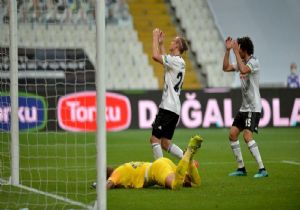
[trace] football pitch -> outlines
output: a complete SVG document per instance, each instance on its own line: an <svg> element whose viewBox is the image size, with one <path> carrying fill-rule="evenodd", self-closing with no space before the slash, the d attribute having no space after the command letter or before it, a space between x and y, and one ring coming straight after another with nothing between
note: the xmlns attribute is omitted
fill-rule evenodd
<svg viewBox="0 0 300 210"><path fill-rule="evenodd" d="M199 170L202 180L201 186L197 188L186 188L176 191L167 190L160 187L154 187L146 189L115 189L108 191L108 198L107 205L109 210L121 209L132 210L148 210L217 209L285 209L300 209L300 128L261 128L258 135L254 136L259 146L264 163L269 173L269 178L254 179L253 175L257 172L257 166L248 149L240 137L240 142L248 174L246 177L229 177L228 174L237 168L228 141L228 129L176 129L173 141L181 147L185 148L191 136L199 132L206 140L195 157L199 162ZM39 192L45 192L77 201L91 207L96 198L96 191L89 188L91 183L95 178L96 173L95 164L96 154L94 133L83 134L63 133L21 133L20 138L20 183L25 186L30 186L40 191L36 192L9 185L0 185L0 209L82 209L83 207L53 198ZM153 161L151 146L149 140L151 130L127 130L127 131L107 133L107 157L108 165L116 166L125 162L134 161ZM0 133L0 178L5 179L9 177L9 155L8 134ZM177 163L178 161L167 153L163 153Z"/></svg>

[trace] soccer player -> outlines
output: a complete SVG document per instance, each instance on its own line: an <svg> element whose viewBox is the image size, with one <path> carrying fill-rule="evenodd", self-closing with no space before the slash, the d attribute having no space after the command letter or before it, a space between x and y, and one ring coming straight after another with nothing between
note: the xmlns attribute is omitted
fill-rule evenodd
<svg viewBox="0 0 300 210"><path fill-rule="evenodd" d="M159 29L157 28L153 30L153 53L152 58L157 62L163 65L164 69L164 87L162 96L162 100L159 106L159 110L154 121L152 125L152 135L150 139L152 146L153 154L155 159L163 157L162 148L170 153L180 159L183 157L183 151L176 145L171 142L176 126L178 122L180 113L181 105L179 97L183 83L185 75L185 62L181 56L188 49L186 41L181 37L175 37L171 42L169 50L170 50L170 54L166 54L164 46L164 33Z"/></svg>
<svg viewBox="0 0 300 210"><path fill-rule="evenodd" d="M254 176L256 178L265 177L269 176L265 168L256 142L253 138L253 132L258 132L258 126L261 114L261 110L262 108L259 87L259 75L260 67L258 59L253 56L254 48L252 41L249 37L243 37L233 41L231 37L228 37L225 42L226 50L223 62L223 70L226 72L235 71L239 72L242 96L242 104L239 111L235 117L229 135L230 144L238 164L238 169L228 175L233 176L245 176L247 175L238 139L239 134L243 131L243 137L248 146L250 151L258 164L259 170ZM229 63L229 55L232 48L238 65L233 65Z"/></svg>
<svg viewBox="0 0 300 210"><path fill-rule="evenodd" d="M123 187L124 188L144 188L149 187L155 185L159 185L171 189L179 189L184 186L199 186L201 181L198 171L195 165L193 159L192 161L193 156L201 145L203 138L198 135L191 138L186 151L183 157L180 161L177 166L169 159L163 157L156 160L152 163L148 162L132 162L126 163L118 167L114 170L108 170L107 173L108 177L107 184L107 189ZM95 182L92 186L95 188Z"/></svg>

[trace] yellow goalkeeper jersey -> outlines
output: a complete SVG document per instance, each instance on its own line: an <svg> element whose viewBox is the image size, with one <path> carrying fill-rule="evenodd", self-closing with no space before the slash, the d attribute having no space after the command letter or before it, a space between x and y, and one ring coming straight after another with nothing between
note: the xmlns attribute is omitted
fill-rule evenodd
<svg viewBox="0 0 300 210"><path fill-rule="evenodd" d="M145 172L147 168L152 164L148 162L130 162L122 165L115 169L111 176L110 176L108 180L114 183L114 185L118 186L122 186L126 188L141 188L144 186L145 178Z"/></svg>

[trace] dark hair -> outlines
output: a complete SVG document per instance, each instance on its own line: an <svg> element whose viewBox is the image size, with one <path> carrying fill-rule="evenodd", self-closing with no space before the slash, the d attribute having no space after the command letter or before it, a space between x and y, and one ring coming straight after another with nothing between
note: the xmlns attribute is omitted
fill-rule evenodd
<svg viewBox="0 0 300 210"><path fill-rule="evenodd" d="M184 38L180 37L179 38L179 42L178 40L180 54L181 54L188 50L188 46L186 40Z"/></svg>
<svg viewBox="0 0 300 210"><path fill-rule="evenodd" d="M108 179L110 177L114 170L115 169L109 166L107 166L107 173L106 171L107 178L105 179Z"/></svg>
<svg viewBox="0 0 300 210"><path fill-rule="evenodd" d="M248 55L252 55L254 52L254 47L251 39L249 38L251 37L240 37L242 38L238 38L237 41L240 46L240 50L241 48L242 50L247 52Z"/></svg>

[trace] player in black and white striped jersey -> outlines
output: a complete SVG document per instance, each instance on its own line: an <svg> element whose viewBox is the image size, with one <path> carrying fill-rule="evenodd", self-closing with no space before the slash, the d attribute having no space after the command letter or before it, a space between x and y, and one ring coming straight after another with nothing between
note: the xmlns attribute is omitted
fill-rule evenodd
<svg viewBox="0 0 300 210"><path fill-rule="evenodd" d="M155 120L152 125L152 135L150 139L152 146L153 153L155 160L163 156L162 148L170 153L180 159L183 157L183 152L178 146L171 142L176 126L178 122L181 108L181 105L179 97L183 83L185 75L185 62L181 56L188 49L186 41L181 37L177 36L171 41L170 48L170 54L166 54L164 46L164 33L159 29L157 28L153 30L153 53L152 58L157 62L163 65L164 69L164 87L161 102L159 106L159 111L157 115Z"/></svg>
<svg viewBox="0 0 300 210"><path fill-rule="evenodd" d="M238 139L239 134L243 131L243 137L258 165L259 169L258 173L253 176L256 178L265 177L269 176L264 166L257 143L253 138L253 132L258 132L258 126L261 114L261 110L262 108L259 87L259 75L260 67L258 59L253 56L254 48L252 41L249 37L243 37L233 41L231 37L228 37L225 42L226 50L223 63L223 69L225 72L236 71L239 73L241 84L242 100L242 104L238 113L235 117L229 135L230 144L238 164L238 169L228 175L233 176L243 176L247 175ZM229 53L232 48L236 58L237 64L233 65L229 63Z"/></svg>

